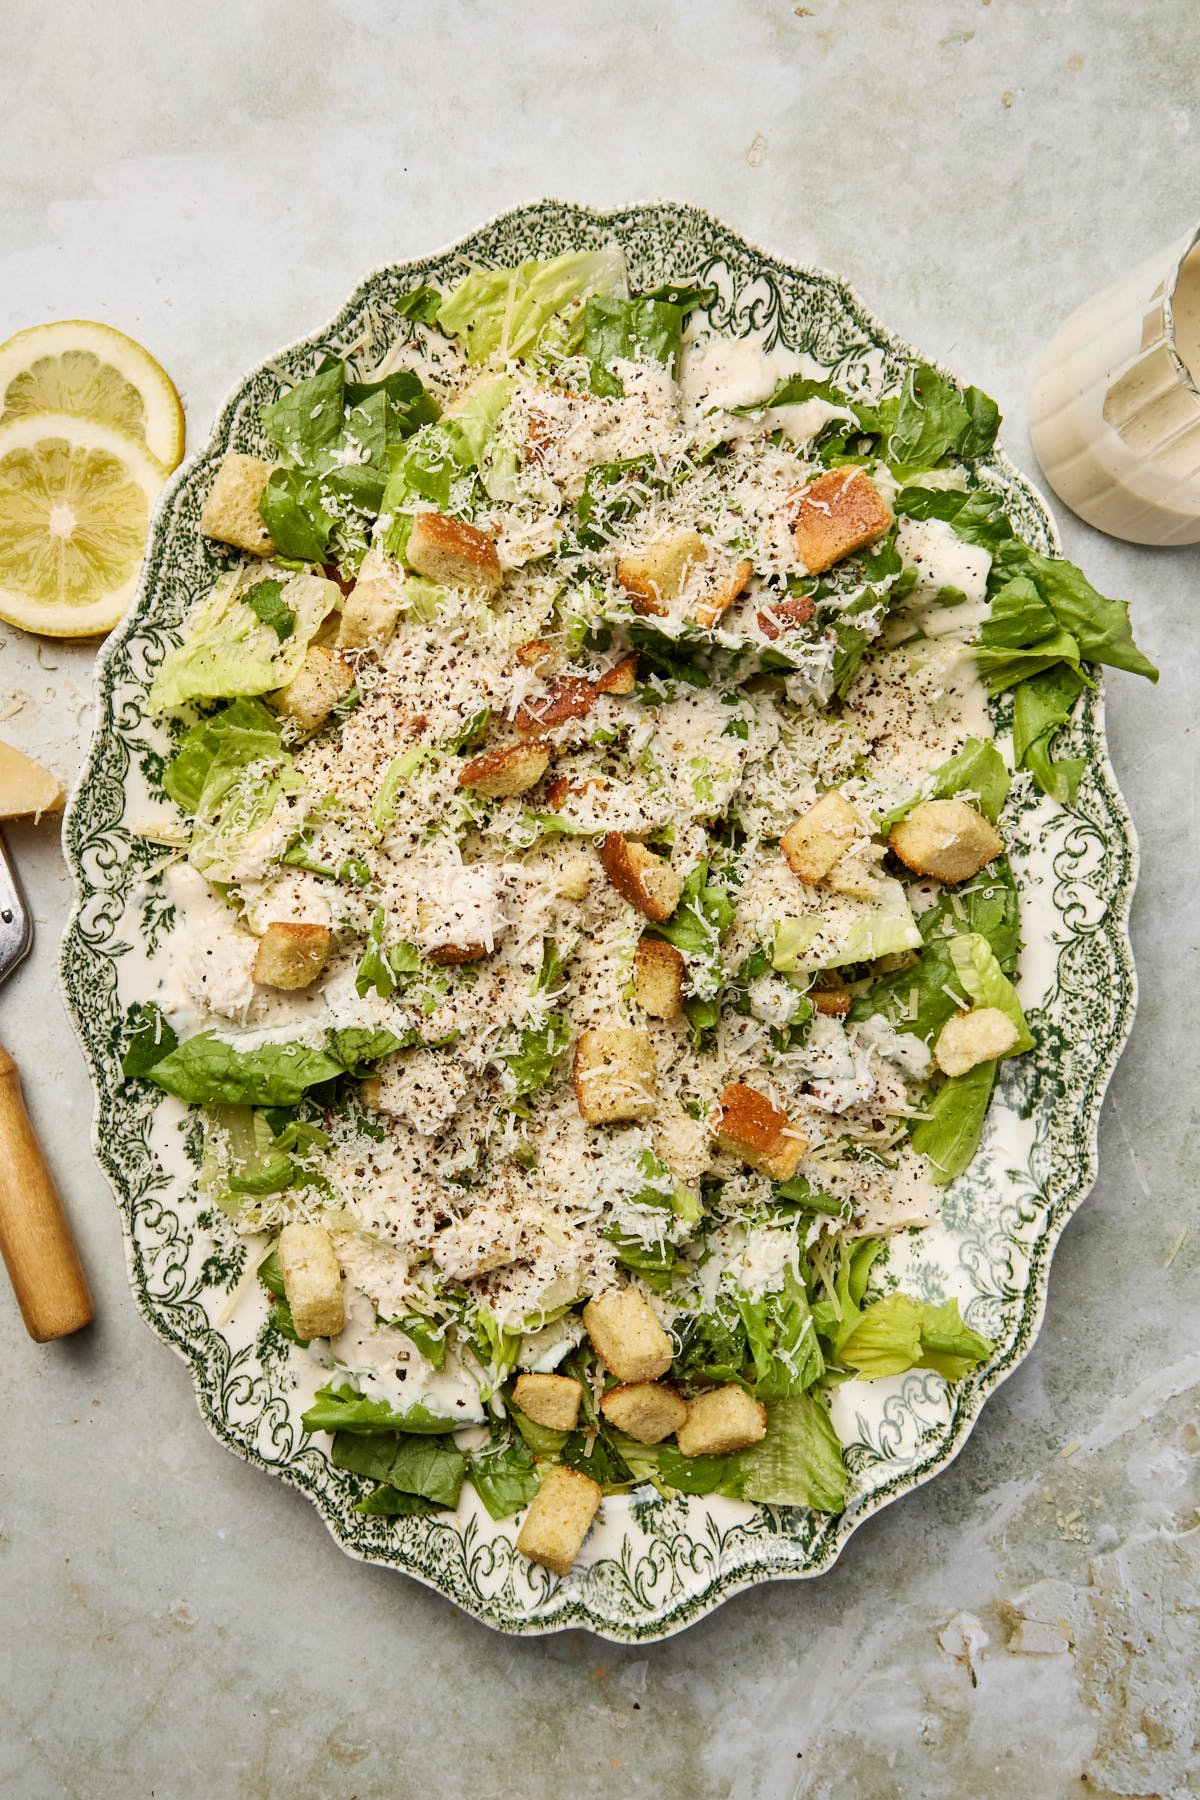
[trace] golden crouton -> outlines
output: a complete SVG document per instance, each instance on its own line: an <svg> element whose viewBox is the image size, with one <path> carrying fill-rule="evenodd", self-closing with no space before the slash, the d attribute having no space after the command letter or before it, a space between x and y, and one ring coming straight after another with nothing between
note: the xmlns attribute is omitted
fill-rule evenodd
<svg viewBox="0 0 1200 1800"><path fill-rule="evenodd" d="M495 542L483 532L462 521L432 512L421 512L414 519L406 550L406 560L413 570L439 585L477 587L494 594L502 584L502 573Z"/></svg>
<svg viewBox="0 0 1200 1800"><path fill-rule="evenodd" d="M601 1486L577 1470L554 1465L546 1470L541 1485L530 1506L516 1539L516 1549L528 1559L561 1576L566 1575L574 1563L600 1506L602 1491Z"/></svg>
<svg viewBox="0 0 1200 1800"><path fill-rule="evenodd" d="M654 1381L669 1368L673 1355L672 1343L645 1297L637 1288L626 1286L603 1294L589 1301L583 1310L583 1321L594 1349L608 1370L622 1383L641 1383Z"/></svg>
<svg viewBox="0 0 1200 1800"><path fill-rule="evenodd" d="M691 607L688 616L691 621L706 629L715 626L734 601L741 595L754 572L753 562L743 559L723 578L712 587Z"/></svg>
<svg viewBox="0 0 1200 1800"><path fill-rule="evenodd" d="M699 1394L688 1403L686 1420L677 1428L677 1442L681 1453L687 1457L728 1454L761 1441L766 1433L766 1408L737 1385L728 1385Z"/></svg>
<svg viewBox="0 0 1200 1800"><path fill-rule="evenodd" d="M655 1056L648 1033L637 1029L617 1028L582 1031L576 1045L573 1064L573 1079L579 1112L587 1123L594 1124L644 1120L654 1115L657 1101Z"/></svg>
<svg viewBox="0 0 1200 1800"><path fill-rule="evenodd" d="M662 1103L656 1118L654 1149L676 1179L694 1187L711 1167L714 1153L711 1138L704 1124L684 1111L678 1102L668 1099Z"/></svg>
<svg viewBox="0 0 1200 1800"><path fill-rule="evenodd" d="M306 734L314 733L329 717L354 684L355 678L353 670L324 645L312 644L308 649L298 671L288 684L268 696L269 704Z"/></svg>
<svg viewBox="0 0 1200 1800"><path fill-rule="evenodd" d="M523 667L531 668L538 674L544 676L557 672L562 660L562 652L548 639L533 639L517 647L515 654L517 662Z"/></svg>
<svg viewBox="0 0 1200 1800"><path fill-rule="evenodd" d="M269 924L259 943L252 969L253 979L261 985L283 990L304 989L319 977L326 964L331 940L330 928L322 924L283 922L276 921Z"/></svg>
<svg viewBox="0 0 1200 1800"><path fill-rule="evenodd" d="M752 1168L776 1181L784 1181L791 1177L807 1147L807 1139L791 1127L788 1117L763 1094L742 1083L730 1083L723 1091L710 1123L721 1149L739 1158Z"/></svg>
<svg viewBox="0 0 1200 1800"><path fill-rule="evenodd" d="M781 839L781 849L792 872L808 885L816 884L827 876L855 838L865 833L866 828L853 807L837 789L829 791L793 824Z"/></svg>
<svg viewBox="0 0 1200 1800"><path fill-rule="evenodd" d="M525 741L504 746L478 755L463 765L457 774L457 785L470 789L486 798L504 798L521 794L536 785L545 774L551 760L552 746L544 741Z"/></svg>
<svg viewBox="0 0 1200 1800"><path fill-rule="evenodd" d="M830 1017L844 1017L850 1012L851 996L847 988L841 987L810 990L808 997L815 1011L819 1014Z"/></svg>
<svg viewBox="0 0 1200 1800"><path fill-rule="evenodd" d="M892 513L878 490L858 466L834 469L788 495L791 529L795 550L809 572L816 574L882 536L892 525Z"/></svg>
<svg viewBox="0 0 1200 1800"><path fill-rule="evenodd" d="M513 1400L518 1409L535 1423L554 1430L573 1431L577 1426L583 1391L580 1382L570 1377L549 1373L521 1373L514 1384Z"/></svg>
<svg viewBox="0 0 1200 1800"><path fill-rule="evenodd" d="M708 552L704 539L693 529L680 529L668 533L638 551L629 551L617 559L615 571L617 581L631 596L634 610L644 615L661 616L668 612L669 604L681 591L692 568L706 561Z"/></svg>
<svg viewBox="0 0 1200 1800"><path fill-rule="evenodd" d="M625 657L605 671L596 679L595 686L597 694L627 695L635 690L637 657L635 652Z"/></svg>
<svg viewBox="0 0 1200 1800"><path fill-rule="evenodd" d="M392 637L405 601L404 572L401 566L372 549L364 559L356 579L346 591L337 639L338 647L347 649L380 648Z"/></svg>
<svg viewBox="0 0 1200 1800"><path fill-rule="evenodd" d="M481 942L473 942L466 945L449 944L429 949L425 952L426 961L441 967L456 967L479 961L489 954L487 946Z"/></svg>
<svg viewBox="0 0 1200 1800"><path fill-rule="evenodd" d="M594 679L578 675L561 675L552 682L546 694L523 701L517 709L513 722L518 734L525 737L534 736L586 715L602 694L623 695L633 692L636 682L637 654L631 654Z"/></svg>
<svg viewBox="0 0 1200 1800"><path fill-rule="evenodd" d="M687 1417L687 1405L673 1388L653 1382L637 1382L619 1386L608 1391L601 1399L600 1408L605 1418L617 1429L643 1444L656 1444L677 1431Z"/></svg>
<svg viewBox="0 0 1200 1800"><path fill-rule="evenodd" d="M669 919L677 906L683 885L682 879L666 860L647 850L643 844L612 831L605 836L601 854L602 864L609 879L626 901L657 924Z"/></svg>
<svg viewBox="0 0 1200 1800"><path fill-rule="evenodd" d="M330 1233L321 1227L300 1222L283 1226L276 1249L286 1297L296 1333L302 1339L337 1336L342 1330L345 1320L341 1276Z"/></svg>
<svg viewBox="0 0 1200 1800"><path fill-rule="evenodd" d="M1004 1055L1012 1049L1020 1036L1017 1025L999 1008L985 1006L951 1017L942 1029L934 1047L934 1056L939 1068L949 1076L961 1075L978 1065Z"/></svg>
<svg viewBox="0 0 1200 1800"><path fill-rule="evenodd" d="M633 972L633 995L638 1005L652 1017L666 1020L679 1016L683 1009L683 979L686 961L674 945L644 936L639 942L635 956Z"/></svg>
<svg viewBox="0 0 1200 1800"><path fill-rule="evenodd" d="M269 557L275 554L275 546L259 511L259 504L272 472L272 465L256 457L231 452L223 459L201 513L200 530L206 536L258 557Z"/></svg>
<svg viewBox="0 0 1200 1800"><path fill-rule="evenodd" d="M578 901L585 900L591 888L592 866L588 857L582 855L566 858L559 867L556 878L556 892L560 898Z"/></svg>
<svg viewBox="0 0 1200 1800"><path fill-rule="evenodd" d="M888 841L892 852L913 872L946 883L957 883L972 877L1003 852L1004 842L996 830L976 808L957 798L921 802L890 830Z"/></svg>
<svg viewBox="0 0 1200 1800"><path fill-rule="evenodd" d="M791 596L772 602L768 608L758 611L757 624L761 634L771 642L783 635L792 633L812 618L815 612L815 602L808 595Z"/></svg>

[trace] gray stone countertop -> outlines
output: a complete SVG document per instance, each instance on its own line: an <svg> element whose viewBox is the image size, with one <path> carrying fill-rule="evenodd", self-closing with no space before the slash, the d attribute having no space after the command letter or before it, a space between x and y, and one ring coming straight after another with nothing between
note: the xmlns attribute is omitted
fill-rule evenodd
<svg viewBox="0 0 1200 1800"><path fill-rule="evenodd" d="M1141 835L1143 873L1132 920L1142 988L1138 1022L1103 1111L1100 1182L1062 1239L1040 1339L949 1470L860 1529L836 1569L814 1582L756 1589L665 1645L625 1649L574 1632L533 1642L502 1640L420 1587L342 1556L305 1500L231 1457L202 1427L184 1366L152 1337L128 1296L117 1212L88 1147L91 1099L82 1061L54 989L68 887L53 822L6 831L37 913L36 952L0 996L0 1030L26 1068L29 1099L68 1201L98 1300L97 1326L77 1340L36 1348L0 1293L0 1791L15 1798L317 1800L653 1795L738 1800L1187 1795L1199 1791L1197 1419L1197 827L1195 794L1200 550L1153 552L1111 543L1059 511L1066 548L1104 589L1132 597L1139 639L1165 671L1157 689L1120 675L1108 685L1112 757ZM1038 352L1066 310L1196 221L1200 42L1188 0L836 0L592 5L265 1L242 7L19 3L5 12L0 336L49 317L105 318L147 343L181 387L192 447L242 370L332 314L365 268L442 244L502 208L549 193L604 206L663 196L701 204L777 253L837 269L891 327L999 398L1007 448L1031 471L1025 397ZM90 727L90 651L0 630L0 731L71 778Z"/></svg>

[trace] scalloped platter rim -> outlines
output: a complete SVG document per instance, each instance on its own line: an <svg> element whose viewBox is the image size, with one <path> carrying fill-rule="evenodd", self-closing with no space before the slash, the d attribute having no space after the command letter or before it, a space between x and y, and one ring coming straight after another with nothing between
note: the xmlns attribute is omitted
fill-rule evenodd
<svg viewBox="0 0 1200 1800"><path fill-rule="evenodd" d="M1052 1248L1096 1177L1098 1115L1105 1087L1132 1024L1137 989L1126 924L1137 872L1136 840L1106 755L1101 688L1084 693L1067 735L1088 766L1073 812L1015 794L1008 837L1023 889L1021 994L1038 1040L1034 1053L1004 1066L982 1147L972 1167L947 1190L940 1225L894 1242L891 1265L910 1287L934 1299L958 1295L968 1321L999 1345L989 1365L952 1389L927 1372L839 1389L835 1413L853 1476L851 1504L837 1517L712 1499L612 1497L571 1576L560 1582L515 1555L510 1521L494 1524L468 1493L456 1514L393 1521L354 1513L360 1478L332 1468L322 1444L304 1433L298 1418L316 1379L269 1329L241 1248L195 1198L196 1135L185 1109L120 1080L122 1020L157 940L172 925L149 880L156 851L136 834L137 810L155 795L167 741L143 711L146 686L186 612L221 564L197 531L200 504L225 450L262 451L257 408L310 368L313 352L376 353L400 324L393 303L412 284L451 281L473 264L505 264L618 238L639 284L696 274L720 291L712 318L719 329L808 352L852 382L896 376L918 353L883 328L839 277L773 257L698 208L659 202L606 213L547 199L503 214L443 251L368 274L328 326L281 351L242 379L224 404L204 445L165 487L152 525L137 599L98 657L93 743L64 820L64 842L77 896L60 951L61 990L88 1063L96 1098L92 1142L121 1210L132 1294L151 1328L188 1362L204 1422L232 1451L305 1492L348 1554L405 1571L494 1628L524 1635L581 1627L617 1641L652 1641L688 1626L738 1591L765 1580L813 1576L830 1568L855 1528L880 1508L929 1479L961 1449L987 1397L1028 1352L1043 1314ZM1044 551L1057 548L1047 503L1001 452L980 467L1024 535Z"/></svg>

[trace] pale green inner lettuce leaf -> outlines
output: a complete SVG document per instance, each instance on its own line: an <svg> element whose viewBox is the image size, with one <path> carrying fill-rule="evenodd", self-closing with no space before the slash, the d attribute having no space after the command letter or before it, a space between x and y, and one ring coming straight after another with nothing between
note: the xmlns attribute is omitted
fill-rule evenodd
<svg viewBox="0 0 1200 1800"><path fill-rule="evenodd" d="M1020 1054L1032 1048L1033 1042L1015 987L1005 976L986 939L978 932L956 936L949 943L949 952L961 985L976 1007L996 1008L1012 1021L1019 1034L1008 1055Z"/></svg>
<svg viewBox="0 0 1200 1800"><path fill-rule="evenodd" d="M740 1454L742 1497L765 1504L806 1506L823 1512L838 1512L844 1507L847 1494L847 1475L841 1446L826 1404L816 1394L802 1393L769 1406L766 1436L757 1444Z"/></svg>
<svg viewBox="0 0 1200 1800"><path fill-rule="evenodd" d="M478 365L494 357L529 356L540 348L562 354L572 349L582 329L582 306L590 295L628 294L624 253L614 244L595 251L568 252L549 261L529 260L518 267L476 271L463 280L440 305L437 323L449 334L461 339L469 361Z"/></svg>
<svg viewBox="0 0 1200 1800"><path fill-rule="evenodd" d="M916 805L924 801L962 795L977 801L979 808L993 824L997 822L1011 788L1011 777L994 742L990 739L968 738L958 753L934 769L920 783L910 798L879 818L878 828L882 834L909 814Z"/></svg>
<svg viewBox="0 0 1200 1800"><path fill-rule="evenodd" d="M189 854L190 863L210 881L231 883L254 875L286 849L286 831L280 832L278 844L267 846L254 838L267 825L286 794L298 792L304 787L285 752L250 764L214 762L205 781L196 809Z"/></svg>
<svg viewBox="0 0 1200 1800"><path fill-rule="evenodd" d="M389 556L403 557L415 511L426 506L444 512L451 506L454 483L485 460L500 418L511 396L512 384L505 376L479 382L452 414L422 428L392 458L391 469L381 503L380 517L384 525L382 547Z"/></svg>
<svg viewBox="0 0 1200 1800"><path fill-rule="evenodd" d="M839 1360L845 1366L853 1368L861 1379L872 1380L905 1372L914 1367L931 1368L949 1380L958 1380L992 1353L992 1343L963 1324L956 1299L939 1306L917 1300L904 1293L892 1293L869 1307L840 1347Z"/></svg>
<svg viewBox="0 0 1200 1800"><path fill-rule="evenodd" d="M877 901L862 901L841 897L827 906L821 915L790 917L778 921L771 966L781 973L807 973L866 961L920 947L922 940L901 882L888 877L879 877Z"/></svg>
<svg viewBox="0 0 1200 1800"><path fill-rule="evenodd" d="M304 572L289 575L282 583L281 596L293 618L292 630L282 641L273 625L259 616L243 596L259 584L257 571L238 570L222 576L194 614L185 641L168 654L147 695L150 712L158 713L194 700L262 695L288 683L298 670L309 645L340 597L335 582Z"/></svg>

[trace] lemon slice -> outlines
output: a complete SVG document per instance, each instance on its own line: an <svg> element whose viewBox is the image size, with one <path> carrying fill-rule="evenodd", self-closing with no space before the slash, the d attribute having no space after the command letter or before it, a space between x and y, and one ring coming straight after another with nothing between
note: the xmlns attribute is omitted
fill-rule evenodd
<svg viewBox="0 0 1200 1800"><path fill-rule="evenodd" d="M165 371L138 343L113 328L91 321L66 320L25 329L0 346L0 427L34 413L65 413L88 419L141 441L168 472L178 465L184 450L184 419L178 395Z"/></svg>
<svg viewBox="0 0 1200 1800"><path fill-rule="evenodd" d="M107 426L70 415L46 413L21 418L0 427L0 620L56 638L86 636L108 631L122 615L135 593L151 514L167 472L141 443Z"/></svg>

